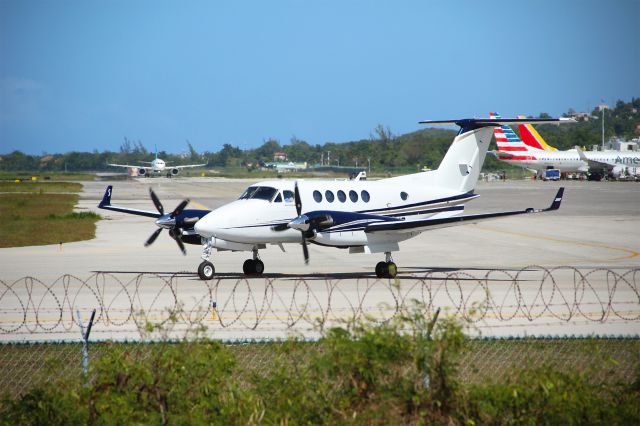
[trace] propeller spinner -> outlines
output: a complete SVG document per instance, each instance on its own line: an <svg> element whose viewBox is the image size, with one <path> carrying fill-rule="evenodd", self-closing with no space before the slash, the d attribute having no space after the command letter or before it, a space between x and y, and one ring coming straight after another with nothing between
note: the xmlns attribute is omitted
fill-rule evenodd
<svg viewBox="0 0 640 426"><path fill-rule="evenodd" d="M283 231L289 229L294 229L301 232L301 241L305 263L308 264L309 260L309 254L307 244L307 239L315 236L316 232L323 227L333 225L333 218L327 214L318 214L314 215L306 214L302 214L302 204L297 181L294 188L294 198L296 209L297 217L288 223L277 225L271 228L275 231Z"/></svg>
<svg viewBox="0 0 640 426"><path fill-rule="evenodd" d="M161 215L155 222L160 227L155 231L154 231L145 243L145 247L152 245L164 228L168 229L170 235L175 241L183 254L186 255L186 250L180 237L182 233L182 229L176 225L176 218L184 209L188 204L190 200L188 199L183 200L171 213L165 215L163 206L159 199L152 189L149 189L151 198L156 208Z"/></svg>

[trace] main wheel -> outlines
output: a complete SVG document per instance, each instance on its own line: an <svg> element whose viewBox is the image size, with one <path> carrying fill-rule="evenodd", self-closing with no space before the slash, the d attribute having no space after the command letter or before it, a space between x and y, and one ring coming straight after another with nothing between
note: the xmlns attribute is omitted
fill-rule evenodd
<svg viewBox="0 0 640 426"><path fill-rule="evenodd" d="M254 261L254 272L258 275L262 275L264 270L264 263L259 259Z"/></svg>
<svg viewBox="0 0 640 426"><path fill-rule="evenodd" d="M375 269L376 275L379 278L385 278L387 274L388 270L387 268L387 264L388 263L380 261L382 262L378 262Z"/></svg>
<svg viewBox="0 0 640 426"><path fill-rule="evenodd" d="M387 268L387 277L390 278L395 278L397 274L397 267L395 263L394 262L390 262L386 264Z"/></svg>
<svg viewBox="0 0 640 426"><path fill-rule="evenodd" d="M208 280L212 279L215 273L215 269L214 265L210 262L208 261L204 261L199 265L198 269L198 273L199 277L203 280Z"/></svg>
<svg viewBox="0 0 640 426"><path fill-rule="evenodd" d="M245 275L250 275L255 273L256 272L256 268L255 261L252 259L247 259L243 264L243 271Z"/></svg>

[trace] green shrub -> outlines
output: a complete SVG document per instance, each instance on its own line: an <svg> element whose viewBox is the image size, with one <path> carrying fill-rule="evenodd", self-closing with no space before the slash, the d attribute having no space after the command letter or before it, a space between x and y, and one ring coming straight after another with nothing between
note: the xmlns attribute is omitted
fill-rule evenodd
<svg viewBox="0 0 640 426"><path fill-rule="evenodd" d="M239 366L233 354L242 352L205 339L186 340L180 343L110 344L93 363L86 381L78 376L68 375L65 382L36 386L21 397L0 400L0 424L7 424L281 424L559 424L640 424L640 381L638 377L622 384L593 379L595 372L607 371L611 366L606 360L583 371L520 367L508 379L464 384L459 380L458 363L465 344L463 325L453 318L443 318L434 323L419 305L413 310L384 323L353 321L327 331L318 343L307 343L293 339L280 344L246 346L245 355L262 356L263 363L246 362Z"/></svg>

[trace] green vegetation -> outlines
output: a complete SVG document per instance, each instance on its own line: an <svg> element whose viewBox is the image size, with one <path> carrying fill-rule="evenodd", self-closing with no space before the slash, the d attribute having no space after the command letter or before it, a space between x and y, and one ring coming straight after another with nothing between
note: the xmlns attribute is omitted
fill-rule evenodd
<svg viewBox="0 0 640 426"><path fill-rule="evenodd" d="M323 158L326 164L327 152L331 151L331 166L357 166L368 169L370 160L371 171L380 175L415 172L423 167L436 168L449 146L455 132L451 130L428 128L396 137L387 127L379 125L367 139L342 143L329 142L313 145L294 137L288 144L281 144L278 140L268 139L259 148L245 150L227 143L220 151L198 154L189 143L187 156L172 155L164 151L158 153L160 157L176 165L197 162L206 162L209 168L224 169L223 176L245 177L233 171L241 168L255 173L261 163L273 161L274 153L283 151L291 162L305 162L315 166ZM74 152L63 154L45 154L41 156L26 155L18 151L0 156L0 171L36 171L47 174L66 170L75 171L118 171L107 166L108 161L123 164L136 164L140 161L149 161L152 155L140 142L133 142L125 138L118 152ZM590 119L575 124L563 126L536 126L539 133L552 145L560 149L570 149L577 145L589 147L601 141L601 113L595 110L588 114ZM605 138L616 136L630 138L637 136L640 123L640 98L632 98L631 102L618 101L614 108L605 110ZM488 156L483 170L488 171L504 170L511 171L517 169ZM571 109L564 115L571 115L575 111ZM541 118L549 115L545 113L540 113ZM196 170L185 173L198 173Z"/></svg>
<svg viewBox="0 0 640 426"><path fill-rule="evenodd" d="M78 193L82 191L82 186L80 183L70 182L43 182L27 180L19 182L11 181L0 181L0 193L38 193L42 194L49 193L61 193L63 192Z"/></svg>
<svg viewBox="0 0 640 426"><path fill-rule="evenodd" d="M637 372L633 377L594 379L598 373L616 367L614 359L602 360L567 368L520 365L504 378L460 379L464 356L476 355L465 336L461 324L448 317L435 323L421 315L418 308L386 323L353 322L326 331L318 343L305 343L294 340L276 344L250 345L228 347L205 339L196 339L179 343L131 344L106 343L98 360L93 359L89 377L65 374L60 380L35 386L18 397L5 396L0 402L0 424L132 424L422 424L638 424L640 420L640 371L638 367L637 341L630 341L630 352L623 355L633 357ZM511 343L505 342L499 353L504 357ZM49 372L57 371L54 364L50 364ZM257 353L268 354L259 359Z"/></svg>
<svg viewBox="0 0 640 426"><path fill-rule="evenodd" d="M13 182L19 180L23 182L32 181L33 176L37 177L37 182L62 182L85 181L91 181L95 179L95 175L88 173L69 173L53 171L48 172L45 174L34 174L26 172L12 172L0 171L0 182L9 181ZM23 169L26 170L39 170L36 168L32 169Z"/></svg>
<svg viewBox="0 0 640 426"><path fill-rule="evenodd" d="M55 191L65 188L72 190L77 190L75 183L30 184L16 184L17 185L33 185L39 188L38 192L19 194L0 194L0 247L12 247L63 243L91 239L95 237L95 225L101 216L91 212L72 212L78 201L78 194L48 194L43 188Z"/></svg>

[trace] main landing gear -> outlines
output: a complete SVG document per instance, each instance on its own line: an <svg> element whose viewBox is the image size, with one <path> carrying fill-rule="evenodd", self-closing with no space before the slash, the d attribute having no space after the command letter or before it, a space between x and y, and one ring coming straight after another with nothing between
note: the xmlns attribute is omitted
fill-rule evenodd
<svg viewBox="0 0 640 426"><path fill-rule="evenodd" d="M243 267L243 272L247 275L262 275L264 270L264 264L259 258L258 251L255 247L252 252L254 258L245 260Z"/></svg>
<svg viewBox="0 0 640 426"><path fill-rule="evenodd" d="M198 268L198 276L203 280L212 280L215 274L215 267L209 260L213 247L210 239L204 240L202 257L203 261ZM252 249L253 257L244 261L243 268L243 272L247 275L259 276L263 274L264 270L264 263L259 259L258 248Z"/></svg>
<svg viewBox="0 0 640 426"><path fill-rule="evenodd" d="M377 264L375 270L377 278L395 278L397 274L397 266L393 261L390 252L385 252L385 260L383 263L382 261Z"/></svg>

